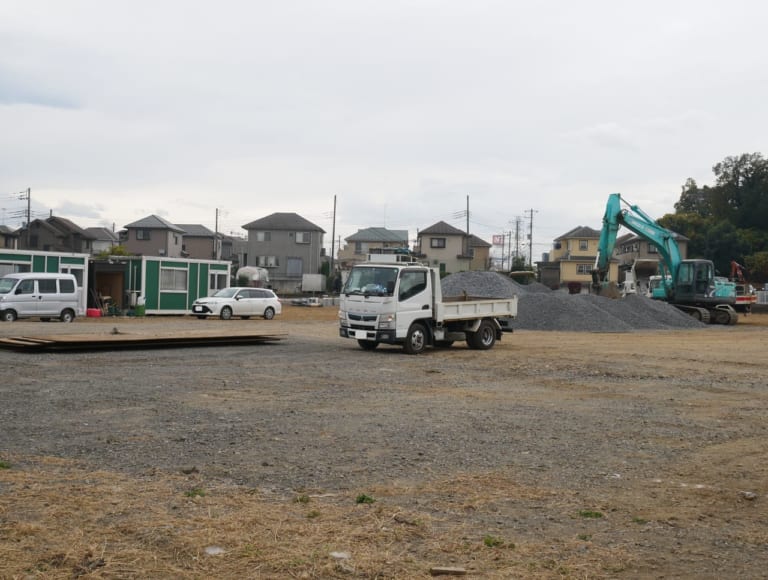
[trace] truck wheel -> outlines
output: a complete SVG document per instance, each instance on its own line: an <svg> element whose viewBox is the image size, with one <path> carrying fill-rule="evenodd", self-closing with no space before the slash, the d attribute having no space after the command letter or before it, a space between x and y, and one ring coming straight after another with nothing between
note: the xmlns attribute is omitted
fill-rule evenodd
<svg viewBox="0 0 768 580"><path fill-rule="evenodd" d="M413 323L409 329L404 345L404 349L407 354L413 355L422 353L425 349L427 344L427 332L425 326L419 323Z"/></svg>
<svg viewBox="0 0 768 580"><path fill-rule="evenodd" d="M220 318L223 320L230 320L232 317L232 310L230 307L224 306L226 307L223 307L220 313Z"/></svg>
<svg viewBox="0 0 768 580"><path fill-rule="evenodd" d="M473 349L484 350L488 350L494 346L496 339L496 330L493 324L487 320L482 320L478 329L475 333L468 334L467 341L468 346Z"/></svg>
<svg viewBox="0 0 768 580"><path fill-rule="evenodd" d="M379 342L371 340L365 340L359 339L357 342L362 349L370 351L376 349L379 344Z"/></svg>

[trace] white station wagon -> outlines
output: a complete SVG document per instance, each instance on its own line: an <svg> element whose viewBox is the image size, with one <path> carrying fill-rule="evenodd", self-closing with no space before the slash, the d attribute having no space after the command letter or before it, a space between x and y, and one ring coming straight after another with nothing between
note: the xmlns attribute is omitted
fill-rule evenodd
<svg viewBox="0 0 768 580"><path fill-rule="evenodd" d="M230 320L233 316L247 319L253 316L259 316L269 320L281 312L282 306L276 294L271 290L262 288L242 287L229 287L218 291L210 297L200 298L194 301L192 307L192 314L201 319L211 316L217 316L224 320Z"/></svg>

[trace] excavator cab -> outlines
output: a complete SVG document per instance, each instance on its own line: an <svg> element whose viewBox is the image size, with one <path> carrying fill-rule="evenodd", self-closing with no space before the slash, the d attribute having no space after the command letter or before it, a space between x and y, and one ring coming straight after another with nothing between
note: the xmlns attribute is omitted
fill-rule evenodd
<svg viewBox="0 0 768 580"><path fill-rule="evenodd" d="M713 263L709 260L697 259L681 260L677 273L677 280L674 286L674 302L692 305L709 306L717 304L726 304L736 302L732 289L722 287L723 282L716 279Z"/></svg>

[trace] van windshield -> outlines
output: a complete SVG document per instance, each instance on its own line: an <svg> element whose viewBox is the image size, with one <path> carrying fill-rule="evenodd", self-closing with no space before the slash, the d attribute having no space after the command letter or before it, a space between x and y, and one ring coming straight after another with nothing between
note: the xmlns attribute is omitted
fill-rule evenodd
<svg viewBox="0 0 768 580"><path fill-rule="evenodd" d="M11 278L0 278L0 294L6 294L10 292L18 280Z"/></svg>

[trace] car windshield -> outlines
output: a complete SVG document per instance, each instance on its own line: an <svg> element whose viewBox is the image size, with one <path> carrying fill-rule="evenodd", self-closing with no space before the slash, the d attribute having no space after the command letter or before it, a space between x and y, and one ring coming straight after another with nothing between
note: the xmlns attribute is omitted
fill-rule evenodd
<svg viewBox="0 0 768 580"><path fill-rule="evenodd" d="M343 291L344 294L372 294L382 296L387 295L391 295L397 276L397 268L386 267L358 266L353 268L348 278Z"/></svg>
<svg viewBox="0 0 768 580"><path fill-rule="evenodd" d="M237 288L229 287L230 288L225 288L218 291L212 297L223 298L232 298L236 293L238 289Z"/></svg>
<svg viewBox="0 0 768 580"><path fill-rule="evenodd" d="M0 294L7 294L12 289L15 284L17 280L10 278L2 278L0 281Z"/></svg>

